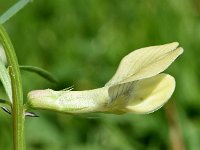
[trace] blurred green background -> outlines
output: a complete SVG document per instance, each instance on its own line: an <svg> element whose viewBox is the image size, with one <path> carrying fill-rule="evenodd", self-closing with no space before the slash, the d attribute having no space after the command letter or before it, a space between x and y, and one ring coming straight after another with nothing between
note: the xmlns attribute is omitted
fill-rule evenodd
<svg viewBox="0 0 200 150"><path fill-rule="evenodd" d="M126 115L109 115L99 114L92 116L88 115L78 116L73 116L46 111L34 111L40 116L40 118L26 118L26 138L28 150L129 150L158 150L163 149L184 150L199 150L200 146L200 60L200 0L194 0L94 0L36 0L26 7L4 25L8 32L15 47L20 64L25 65L32 65L41 67L53 73L59 80L59 85L54 85L36 75L22 71L24 94L25 98L28 91L35 89L40 89L51 88L59 90L73 85L75 90L91 89L103 86L111 77L114 73L122 57L135 49L147 46L163 44L178 41L185 50L184 54L174 62L166 72L175 77L177 84L175 92L169 102L161 109L152 114L146 115L124 114ZM11 116L0 110L0 149L8 150L12 148L12 137ZM6 11L17 0L0 0L0 14ZM5 94L1 85L0 93L2 98Z"/></svg>

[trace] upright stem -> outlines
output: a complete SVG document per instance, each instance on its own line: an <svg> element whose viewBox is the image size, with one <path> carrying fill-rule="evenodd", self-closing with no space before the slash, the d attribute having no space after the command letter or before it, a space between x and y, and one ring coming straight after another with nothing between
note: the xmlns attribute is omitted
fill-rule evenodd
<svg viewBox="0 0 200 150"><path fill-rule="evenodd" d="M10 72L12 88L12 96L13 100L12 109L13 129L13 142L14 150L25 150L24 133L24 121L25 117L24 116L23 97L23 92L21 78L18 62L13 46L9 37L2 25L0 25L0 40L3 46L7 57L8 63L8 64L10 67Z"/></svg>
<svg viewBox="0 0 200 150"><path fill-rule="evenodd" d="M176 106L173 102L174 101L170 101L166 106L165 104L165 108L166 118L168 122L169 126L169 133L170 145L172 150L184 150L186 149L184 143L181 129L178 122L177 117L178 117Z"/></svg>

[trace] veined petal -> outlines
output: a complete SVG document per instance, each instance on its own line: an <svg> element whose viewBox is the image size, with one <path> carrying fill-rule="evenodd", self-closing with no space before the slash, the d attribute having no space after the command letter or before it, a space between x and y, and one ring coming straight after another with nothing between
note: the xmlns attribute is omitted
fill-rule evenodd
<svg viewBox="0 0 200 150"><path fill-rule="evenodd" d="M152 46L144 48L139 49L132 52L123 58L115 74L111 79L106 85L106 86L110 86L115 84L124 83L151 77L156 75L160 73L169 67L170 64L181 54L182 54L183 50L181 47L177 48L179 44L177 42L173 42L173 43L156 46Z"/></svg>

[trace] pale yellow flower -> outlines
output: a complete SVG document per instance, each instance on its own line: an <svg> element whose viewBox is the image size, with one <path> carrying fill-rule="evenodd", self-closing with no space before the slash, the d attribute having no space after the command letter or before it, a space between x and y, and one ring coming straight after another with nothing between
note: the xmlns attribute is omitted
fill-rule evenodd
<svg viewBox="0 0 200 150"><path fill-rule="evenodd" d="M88 113L93 112L112 113L119 114L128 112L141 113L149 113L154 111L158 109L169 100L174 91L175 87L175 79L171 76L167 74L161 73L171 65L171 64L183 51L182 47L178 47L179 43L175 42L168 44L148 47L139 49L132 52L123 58L115 74L107 84L104 87L96 89L83 91L74 91L68 90L56 91L49 89L43 90L39 90L31 91L28 95L28 105L33 108L37 108L57 111L67 113Z"/></svg>

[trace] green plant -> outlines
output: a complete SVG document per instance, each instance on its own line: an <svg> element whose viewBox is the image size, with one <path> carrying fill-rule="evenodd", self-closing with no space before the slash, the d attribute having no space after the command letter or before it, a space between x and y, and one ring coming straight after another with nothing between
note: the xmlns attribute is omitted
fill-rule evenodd
<svg viewBox="0 0 200 150"><path fill-rule="evenodd" d="M6 68L1 61L1 79L8 97L10 101L0 101L8 106L3 108L12 114L13 121L14 149L19 150L25 149L24 140L24 123L26 114L34 116L34 114L26 111L30 108L35 108L46 109L68 113L85 113L92 112L115 113L117 114L126 112L147 113L154 111L160 107L169 99L173 92L175 85L174 78L168 75L158 73L163 71L184 51L178 47L178 43L173 43L161 46L145 48L132 53L125 57L120 65L118 70L112 79L107 83L105 87L96 90L79 92L75 91L72 92L71 89L60 91L47 90L35 91L30 92L28 96L28 103L24 105L23 98L23 91L21 81L20 68L29 71L35 72L51 81L55 82L56 80L47 72L39 68L30 66L19 66L13 46L8 35L2 25L0 28L0 39L6 54L8 62L8 68ZM3 15L0 19L0 23L2 24L6 21L20 9L30 1L25 0L21 0ZM162 91L162 92L155 90L158 86ZM69 96L75 98L66 100ZM11 112L6 108L11 107ZM151 99L156 97L157 101ZM140 61L136 60L140 57Z"/></svg>

